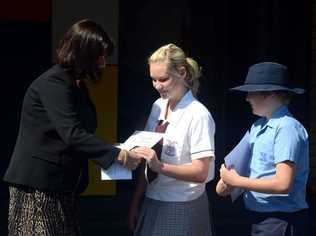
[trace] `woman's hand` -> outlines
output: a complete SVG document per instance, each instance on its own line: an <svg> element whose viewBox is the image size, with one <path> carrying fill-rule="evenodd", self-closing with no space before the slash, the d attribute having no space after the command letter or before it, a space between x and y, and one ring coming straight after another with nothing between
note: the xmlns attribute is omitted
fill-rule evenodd
<svg viewBox="0 0 316 236"><path fill-rule="evenodd" d="M236 171L235 169L227 169L224 164L222 164L220 170L220 176L223 182L228 185L235 187L238 187L239 180L240 176Z"/></svg>
<svg viewBox="0 0 316 236"><path fill-rule="evenodd" d="M142 158L142 156L138 155L136 152L124 150L122 149L119 154L117 158L118 162L124 166L122 167L124 167L130 170L135 170L141 162Z"/></svg>
<svg viewBox="0 0 316 236"><path fill-rule="evenodd" d="M151 170L156 171L154 172L160 173L160 171L163 165L164 164L160 162L157 157L155 150L152 149L147 147L138 147L133 149L133 151L137 153L137 154L141 156L145 159L146 159L147 163Z"/></svg>

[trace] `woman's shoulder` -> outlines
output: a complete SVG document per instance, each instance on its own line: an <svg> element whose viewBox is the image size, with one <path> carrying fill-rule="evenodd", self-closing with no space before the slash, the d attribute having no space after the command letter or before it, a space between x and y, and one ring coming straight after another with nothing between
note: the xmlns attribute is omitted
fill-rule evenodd
<svg viewBox="0 0 316 236"><path fill-rule="evenodd" d="M65 71L60 67L55 65L50 68L39 76L32 82L28 88L28 91L34 93L39 94L42 96L46 96L49 94L56 94L63 93L71 91L73 91L74 85L74 81L66 71Z"/></svg>
<svg viewBox="0 0 316 236"><path fill-rule="evenodd" d="M53 66L40 75L33 83L35 85L47 84L52 83L63 83L66 85L73 85L73 80L69 74L60 66L58 65L53 65Z"/></svg>

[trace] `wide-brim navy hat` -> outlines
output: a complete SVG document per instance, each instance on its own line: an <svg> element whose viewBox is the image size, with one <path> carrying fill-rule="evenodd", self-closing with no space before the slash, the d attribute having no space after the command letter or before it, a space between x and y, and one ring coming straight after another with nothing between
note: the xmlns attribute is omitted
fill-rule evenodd
<svg viewBox="0 0 316 236"><path fill-rule="evenodd" d="M300 88L296 88L290 85L288 79L288 70L286 66L273 62L263 62L261 63L255 64L250 67L244 84L243 85L231 88L230 90L234 90L246 92L272 91L281 90L292 92L297 94L301 94L305 92L305 90Z"/></svg>

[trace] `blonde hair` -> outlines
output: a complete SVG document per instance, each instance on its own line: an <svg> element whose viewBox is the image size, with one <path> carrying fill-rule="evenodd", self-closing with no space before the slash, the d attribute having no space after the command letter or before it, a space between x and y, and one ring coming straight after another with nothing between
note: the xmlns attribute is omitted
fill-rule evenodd
<svg viewBox="0 0 316 236"><path fill-rule="evenodd" d="M195 60L186 56L183 50L174 44L171 43L163 46L158 49L150 56L148 60L148 64L156 62L166 62L168 66L168 70L172 72L179 72L179 68L183 66L187 72L185 80L187 86L192 92L195 97L198 91L199 85L199 79L201 76L201 69L198 64Z"/></svg>

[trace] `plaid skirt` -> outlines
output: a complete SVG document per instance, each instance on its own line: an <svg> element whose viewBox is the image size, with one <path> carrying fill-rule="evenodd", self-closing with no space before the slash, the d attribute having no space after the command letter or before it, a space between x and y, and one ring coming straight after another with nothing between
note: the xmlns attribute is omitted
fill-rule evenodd
<svg viewBox="0 0 316 236"><path fill-rule="evenodd" d="M58 193L44 192L33 189L22 187L16 187L10 186L9 188L10 196L8 226L8 236L75 236L80 235L79 221L78 216L78 209L79 199L76 193Z"/></svg>
<svg viewBox="0 0 316 236"><path fill-rule="evenodd" d="M212 230L209 211L208 198L205 192L202 196L194 200L186 202L171 202L159 201L148 198L145 198L138 219L137 225L133 236L212 236Z"/></svg>

